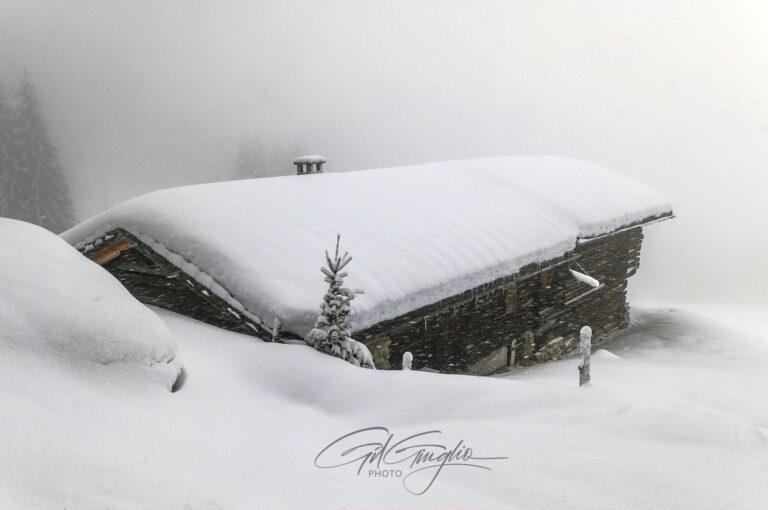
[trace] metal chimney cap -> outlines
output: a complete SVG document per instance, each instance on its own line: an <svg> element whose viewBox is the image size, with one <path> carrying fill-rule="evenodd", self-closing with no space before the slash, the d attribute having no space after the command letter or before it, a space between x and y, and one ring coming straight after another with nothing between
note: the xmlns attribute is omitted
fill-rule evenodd
<svg viewBox="0 0 768 510"><path fill-rule="evenodd" d="M320 164L328 162L325 157L320 155L306 155L295 158L293 161L294 164Z"/></svg>

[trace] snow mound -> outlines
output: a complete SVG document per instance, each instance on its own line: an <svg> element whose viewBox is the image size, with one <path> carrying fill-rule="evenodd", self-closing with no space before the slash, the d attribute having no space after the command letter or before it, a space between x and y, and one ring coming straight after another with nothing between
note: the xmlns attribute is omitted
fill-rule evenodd
<svg viewBox="0 0 768 510"><path fill-rule="evenodd" d="M590 355L592 360L612 360L623 359L623 358L607 350L604 349L600 349Z"/></svg>
<svg viewBox="0 0 768 510"><path fill-rule="evenodd" d="M312 174L206 184L164 190L137 197L108 210L62 234L66 240L79 248L118 227L162 247L200 269L197 273L219 284L237 301L268 324L277 316L287 330L302 335L311 329L324 288L319 272L325 250L333 246L338 232L354 260L349 267L349 286L366 290L354 304L353 328L359 329L516 272L526 264L557 257L574 248L578 239L607 233L633 223L672 213L669 200L646 186L589 163L560 157L523 156L456 161L344 173Z"/></svg>
<svg viewBox="0 0 768 510"><path fill-rule="evenodd" d="M604 510L628 509L765 510L768 493L765 477L768 458L768 307L740 307L737 317L724 317L718 305L697 313L635 308L638 326L607 342L611 351L626 345L623 362L594 363L590 390L579 389L575 359L565 359L522 368L495 378L388 370L362 370L311 349L262 342L159 309L158 313L180 342L191 376L178 398L162 391L137 391L135 381L119 380L107 387L49 371L30 379L28 366L18 367L0 355L0 427L3 443L0 459L0 509L138 509L331 509L346 508L424 510L454 508ZM369 426L386 426L394 435L392 443L423 431L440 430L439 443L451 448L460 440L478 456L509 456L505 460L476 462L492 471L446 466L425 496L416 497L404 490L402 478L381 479L355 475L355 463L332 469L315 469L312 461L322 448L344 434ZM740 329L742 316L752 317L756 337L749 337ZM408 472L428 465L407 462L382 466ZM356 458L375 450L364 446ZM678 341L683 332L691 341Z"/></svg>
<svg viewBox="0 0 768 510"><path fill-rule="evenodd" d="M19 221L0 218L0 340L1 351L77 365L97 364L104 365L117 363L151 368L153 376L159 378L166 387L171 387L181 368L175 340L161 319L131 296L125 288L105 270L88 260L57 236L39 227Z"/></svg>

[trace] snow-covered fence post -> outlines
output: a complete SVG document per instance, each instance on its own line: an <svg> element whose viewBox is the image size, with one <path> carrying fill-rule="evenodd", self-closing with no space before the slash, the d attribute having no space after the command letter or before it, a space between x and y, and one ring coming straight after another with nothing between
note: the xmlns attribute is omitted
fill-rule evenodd
<svg viewBox="0 0 768 510"><path fill-rule="evenodd" d="M591 343L592 335L592 329L588 326L583 326L580 331L580 351L581 359L579 363L579 386L589 383L590 379Z"/></svg>
<svg viewBox="0 0 768 510"><path fill-rule="evenodd" d="M413 357L411 353L406 351L403 355L402 362L402 370L412 370L412 363Z"/></svg>

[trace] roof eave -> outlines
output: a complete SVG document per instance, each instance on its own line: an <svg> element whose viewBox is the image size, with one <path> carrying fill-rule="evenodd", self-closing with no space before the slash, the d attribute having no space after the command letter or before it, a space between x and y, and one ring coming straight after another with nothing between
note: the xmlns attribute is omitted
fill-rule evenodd
<svg viewBox="0 0 768 510"><path fill-rule="evenodd" d="M577 239L577 245L585 244L597 240L620 233L625 231L644 227L654 223L657 223L675 218L675 215L673 211L669 211L660 215L649 217L639 221L619 228L610 232L590 237L581 237Z"/></svg>

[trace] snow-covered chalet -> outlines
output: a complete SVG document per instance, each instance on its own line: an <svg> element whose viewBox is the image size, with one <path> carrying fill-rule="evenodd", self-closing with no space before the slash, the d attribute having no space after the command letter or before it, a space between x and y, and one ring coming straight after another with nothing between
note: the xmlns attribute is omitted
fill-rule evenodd
<svg viewBox="0 0 768 510"><path fill-rule="evenodd" d="M319 269L339 233L343 247L352 254L347 286L366 291L353 301L355 338L369 347L378 369L398 368L404 351L414 353L414 368L454 373L489 374L508 366L525 365L562 357L577 345L579 328L590 325L597 339L628 326L627 281L638 270L644 226L673 216L668 199L646 186L589 163L560 157L523 156L456 161L343 173L311 172L313 164L321 167L319 156L297 163L300 175L204 184L157 191L129 200L88 220L63 234L64 238L92 260L106 268L141 301L267 341L300 340L312 329L326 285Z"/></svg>

